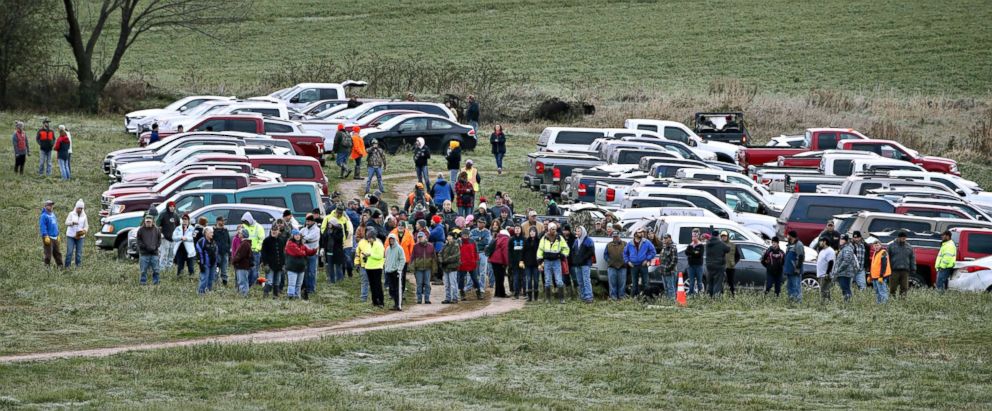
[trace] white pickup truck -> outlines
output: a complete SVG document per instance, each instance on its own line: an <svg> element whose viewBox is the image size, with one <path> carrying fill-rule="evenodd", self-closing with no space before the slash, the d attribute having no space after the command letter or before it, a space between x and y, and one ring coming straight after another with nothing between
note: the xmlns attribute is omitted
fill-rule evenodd
<svg viewBox="0 0 992 411"><path fill-rule="evenodd" d="M670 140L680 141L692 147L696 147L716 154L718 160L733 164L737 164L737 153L741 146L727 143L712 141L706 141L699 136L691 129L681 123L672 121L645 119L627 119L624 123L624 128L639 130L645 130L655 132Z"/></svg>
<svg viewBox="0 0 992 411"><path fill-rule="evenodd" d="M771 216L745 212L738 212L722 201L718 199L711 194L701 190L681 188L657 187L637 187L630 190L627 194L630 198L642 196L661 197L688 200L698 207L708 210L717 216L740 224L749 230L766 238L770 238L776 235L776 227L777 219Z"/></svg>

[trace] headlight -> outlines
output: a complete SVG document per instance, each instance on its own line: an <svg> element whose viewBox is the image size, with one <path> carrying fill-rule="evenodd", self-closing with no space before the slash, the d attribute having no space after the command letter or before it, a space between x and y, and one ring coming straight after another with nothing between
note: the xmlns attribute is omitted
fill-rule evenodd
<svg viewBox="0 0 992 411"><path fill-rule="evenodd" d="M105 223L101 230L101 231L105 233L112 233L114 232L114 228L113 224Z"/></svg>

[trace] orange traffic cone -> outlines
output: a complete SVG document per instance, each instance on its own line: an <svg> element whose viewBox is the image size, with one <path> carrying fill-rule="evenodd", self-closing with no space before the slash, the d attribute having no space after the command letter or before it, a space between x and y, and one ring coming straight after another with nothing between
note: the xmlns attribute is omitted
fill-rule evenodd
<svg viewBox="0 0 992 411"><path fill-rule="evenodd" d="M676 301L679 306L683 307L687 306L687 300L685 288L683 280L683 273L679 272L678 276L678 280Z"/></svg>

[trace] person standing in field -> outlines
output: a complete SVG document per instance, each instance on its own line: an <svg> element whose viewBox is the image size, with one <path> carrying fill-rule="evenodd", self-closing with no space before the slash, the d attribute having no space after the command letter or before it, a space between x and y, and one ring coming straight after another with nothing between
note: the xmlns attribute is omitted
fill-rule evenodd
<svg viewBox="0 0 992 411"><path fill-rule="evenodd" d="M22 121L15 121L15 131L12 136L13 150L15 158L14 170L15 174L19 174L23 175L24 171L24 166L26 162L26 158L29 154L29 142L23 129L24 125Z"/></svg>
<svg viewBox="0 0 992 411"><path fill-rule="evenodd" d="M36 142L38 143L40 156L38 174L41 175L50 176L52 167L51 160L51 155L56 139L54 131L50 127L50 121L46 117L43 121L43 126L39 130L36 136Z"/></svg>
<svg viewBox="0 0 992 411"><path fill-rule="evenodd" d="M351 155L353 146L352 138L345 129L344 124L338 124L337 131L335 134L333 142L333 150L336 155L336 164L340 169L339 179L347 178L351 174L351 170L347 163L350 155Z"/></svg>
<svg viewBox="0 0 992 411"><path fill-rule="evenodd" d="M481 179L478 168L474 168L474 161L470 159L465 161L465 167L460 171L466 173L466 177L468 182L473 185L473 190L477 193L481 193L480 189Z"/></svg>
<svg viewBox="0 0 992 411"><path fill-rule="evenodd" d="M528 301L537 301L539 296L539 291L541 280L540 265L537 256L537 251L540 245L541 235L536 227L532 226L528 229L522 227L522 230L526 232L526 237L524 241L523 257L523 261L525 280L525 288L528 294Z"/></svg>
<svg viewBox="0 0 992 411"><path fill-rule="evenodd" d="M190 223L190 218L188 214L183 214L181 221L181 225L175 229L172 236L175 241L173 245L175 258L175 262L177 266L177 271L176 278L180 279L185 265L187 267L188 275L191 279L194 272L193 264L196 256L194 237L194 228Z"/></svg>
<svg viewBox="0 0 992 411"><path fill-rule="evenodd" d="M71 179L71 172L69 164L69 160L71 153L71 146L72 144L65 130L64 126L59 126L59 137L57 138L53 147L57 154L57 160L59 167L61 179L64 181Z"/></svg>
<svg viewBox="0 0 992 411"><path fill-rule="evenodd" d="M498 175L502 175L503 165L503 158L505 157L506 149L506 138L501 125L496 125L493 132L490 137L490 142L492 150L492 154L494 155Z"/></svg>
<svg viewBox="0 0 992 411"><path fill-rule="evenodd" d="M702 292L703 288L704 257L705 247L701 240L699 229L693 229L691 233L691 241L684 252L687 257L688 266L687 267L688 281L687 279L688 288L687 295L692 296L698 292Z"/></svg>
<svg viewBox="0 0 992 411"><path fill-rule="evenodd" d="M344 263L346 258L344 250L345 234L341 222L332 215L329 215L323 220L329 223L321 236L321 241L324 251L324 261L327 278L329 284L334 284L344 280Z"/></svg>
<svg viewBox="0 0 992 411"><path fill-rule="evenodd" d="M876 300L878 304L885 304L888 300L889 294L886 281L890 276L892 272L888 252L880 241L874 237L870 237L866 241L872 248L873 253L871 259L871 263L869 271L870 279L876 295Z"/></svg>
<svg viewBox="0 0 992 411"><path fill-rule="evenodd" d="M379 140L374 138L371 142L371 147L368 151L367 161L368 165L368 174L365 187L365 191L366 195L370 192L370 188L373 177L376 177L379 191L384 192L385 190L382 181L382 173L386 170L387 164L386 154L379 144Z"/></svg>
<svg viewBox="0 0 992 411"><path fill-rule="evenodd" d="M308 300L310 295L316 291L316 275L319 263L317 253L313 253L306 256L307 264L303 278L301 294L303 300ZM316 222L315 215L309 214L306 218L304 227L299 230L302 236L304 246L308 249L319 250L320 236L320 227Z"/></svg>
<svg viewBox="0 0 992 411"><path fill-rule="evenodd" d="M595 257L595 246L593 241L588 235L586 228L579 224L576 228L576 237L570 250L570 269L577 283L579 298L586 303L592 303L594 298L590 275L592 262Z"/></svg>
<svg viewBox="0 0 992 411"><path fill-rule="evenodd" d="M730 248L724 240L714 231L706 244L706 268L708 275L707 290L710 297L717 297L722 295L726 272L726 256L730 252Z"/></svg>
<svg viewBox="0 0 992 411"><path fill-rule="evenodd" d="M89 229L88 220L84 210L85 203L80 198L76 203L73 211L69 212L65 221L67 246L64 266L67 268L71 267L74 258L77 268L81 265L84 239Z"/></svg>
<svg viewBox="0 0 992 411"><path fill-rule="evenodd" d="M480 107L474 95L469 95L467 98L468 106L465 112L465 117L472 129L478 132L479 127L480 111Z"/></svg>
<svg viewBox="0 0 992 411"><path fill-rule="evenodd" d="M627 245L621 238L621 234L619 230L612 232L612 241L607 244L604 253L603 257L607 264L609 291L609 298L614 301L618 301L625 298L626 278L626 263L624 259L624 251Z"/></svg>
<svg viewBox="0 0 992 411"><path fill-rule="evenodd" d="M653 245L644 239L644 229L639 229L634 234L633 240L627 244L624 250L624 260L627 265L631 278L632 296L637 296L649 287L648 266L657 253Z"/></svg>
<svg viewBox="0 0 992 411"><path fill-rule="evenodd" d="M860 231L853 231L851 238L851 242L853 246L853 250L855 255L855 261L858 266L858 270L854 277L854 281L860 291L867 288L867 276L866 274L869 269L870 263L870 258L867 258L867 250Z"/></svg>
<svg viewBox="0 0 992 411"><path fill-rule="evenodd" d="M287 277L287 297L292 299L295 298L300 298L303 281L307 267L309 257L316 254L319 250L308 248L304 243L302 233L297 229L292 229L290 238L287 242L284 250L285 252ZM239 288L241 279L239 275ZM245 295L247 292L247 285L245 289Z"/></svg>
<svg viewBox="0 0 992 411"><path fill-rule="evenodd" d="M159 253L161 259L159 265L160 269L165 270L169 269L172 265L174 259L173 234L175 230L179 225L179 217L176 212L176 207L174 202L170 201L167 204L166 210L159 214L157 224L161 231L164 239L161 243L162 248Z"/></svg>
<svg viewBox="0 0 992 411"><path fill-rule="evenodd" d="M367 153L363 138L360 135L360 126L354 126L351 136L352 145L351 154L351 158L355 161L354 180L361 180L360 173L361 161L363 157L367 155Z"/></svg>
<svg viewBox="0 0 992 411"><path fill-rule="evenodd" d="M766 271L765 296L774 287L775 296L779 297L781 288L783 268L785 259L785 254L779 246L779 239L777 236L772 238L771 243L769 247L762 256L760 262L765 267Z"/></svg>
<svg viewBox="0 0 992 411"><path fill-rule="evenodd" d="M459 175L459 170L461 162L461 151L460 142L456 140L449 141L449 145L445 157L450 177L449 181L453 182L457 180Z"/></svg>
<svg viewBox="0 0 992 411"><path fill-rule="evenodd" d="M841 248L835 259L835 263L833 268L833 272L843 296L844 301L848 302L852 294L851 283L853 278L860 269L854 251L854 245L851 243L850 238L847 234L843 234L840 238L839 243Z"/></svg>
<svg viewBox="0 0 992 411"><path fill-rule="evenodd" d="M225 220L223 216L217 216L214 228L214 240L217 244L218 254L216 259L219 277L223 286L227 286L228 282L228 267L231 255L231 238L229 233L225 226Z"/></svg>
<svg viewBox="0 0 992 411"><path fill-rule="evenodd" d="M154 224L154 218L149 214L145 214L142 225L138 230L136 237L139 256L139 261L140 277L139 281L141 285L146 285L148 272L151 271L152 277L152 284L156 286L159 282L159 254L161 245L162 231Z"/></svg>
<svg viewBox="0 0 992 411"><path fill-rule="evenodd" d="M437 260L435 252L435 245L428 241L428 236L423 232L417 232L417 243L413 249L412 261L413 269L415 274L416 288L415 292L417 304L431 304L430 299L431 287L430 283L431 279L431 275L437 268Z"/></svg>
<svg viewBox="0 0 992 411"><path fill-rule="evenodd" d="M739 247L732 242L727 231L722 231L720 238L729 247L725 257L726 269L726 280L732 297L736 295L736 284L735 275L736 271L735 267L737 262L741 259L741 253Z"/></svg>
<svg viewBox="0 0 992 411"><path fill-rule="evenodd" d="M802 289L801 281L803 264L805 260L805 246L798 238L798 234L795 230L789 231L787 238L788 244L785 254L785 258L783 266L783 274L785 274L787 279L787 292L790 300L797 303L802 301Z"/></svg>
<svg viewBox="0 0 992 411"><path fill-rule="evenodd" d="M550 295L552 283L557 287L556 295L560 303L564 304L564 285L562 267L562 260L568 258L570 251L568 244L557 232L557 225L551 222L547 227L545 235L540 241L537 252L537 258L539 262L539 269L544 272L546 301L550 303L551 299Z"/></svg>
<svg viewBox="0 0 992 411"><path fill-rule="evenodd" d="M676 296L676 288L677 284L676 277L676 272L678 260L678 253L676 245L673 242L670 234L665 233L659 250L660 268L666 292L667 297L674 300ZM614 235L619 235L616 231Z"/></svg>
<svg viewBox="0 0 992 411"><path fill-rule="evenodd" d="M267 268L266 283L263 287L263 297L267 296L271 289L273 298L277 298L286 282L285 261L286 260L285 251L286 246L283 235L284 224L274 225L270 228L270 235L263 240L260 258L260 263L264 264Z"/></svg>
<svg viewBox="0 0 992 411"><path fill-rule="evenodd" d="M891 288L891 294L894 295L898 292L899 297L905 297L908 290L910 273L916 273L916 259L914 249L907 241L907 235L905 231L900 231L897 235L896 240L888 246L888 254L890 261L892 276L890 280Z"/></svg>
<svg viewBox="0 0 992 411"><path fill-rule="evenodd" d="M831 244L833 239L826 237L820 237L817 244L818 252L816 265L817 269L817 279L819 283L820 292L822 301L830 300L830 290L832 287L832 270L834 265L836 254Z"/></svg>
<svg viewBox="0 0 992 411"><path fill-rule="evenodd" d="M54 210L54 202L51 200L46 200L40 214L39 221L39 229L43 244L44 262L46 266L50 266L53 258L56 264L59 268L63 268L63 258L59 246L59 238L60 232Z"/></svg>
<svg viewBox="0 0 992 411"><path fill-rule="evenodd" d="M508 230L500 229L490 243L492 251L488 258L493 274L494 280L491 282L494 287L494 297L499 298L507 298L508 296L506 292L505 283L510 260L509 254L510 242L510 236Z"/></svg>
<svg viewBox="0 0 992 411"><path fill-rule="evenodd" d="M196 245L196 252L199 257L201 269L198 290L198 294L204 295L207 291L212 291L216 276L216 266L218 250L217 244L214 238L214 231L213 227L204 227L202 236Z"/></svg>
<svg viewBox="0 0 992 411"><path fill-rule="evenodd" d="M469 230L461 230L461 237L459 274L465 286L460 288L462 301L465 299L465 291L469 288L468 279L470 278L476 290L477 300L483 300L483 294L484 284L479 277L478 266L480 253L475 242L470 236Z"/></svg>
<svg viewBox="0 0 992 411"><path fill-rule="evenodd" d="M421 183L426 187L430 186L428 163L431 156L431 149L427 146L423 137L418 137L414 149L413 156L417 177L417 181Z"/></svg>
<svg viewBox="0 0 992 411"><path fill-rule="evenodd" d="M957 249L950 231L944 231L941 236L942 238L942 243L940 248L935 266L937 270L937 275L936 288L941 294L947 289L949 277L953 271L955 265L957 253Z"/></svg>
<svg viewBox="0 0 992 411"><path fill-rule="evenodd" d="M380 308L384 307L383 280L382 276L386 258L385 252L385 248L382 242L377 236L378 234L375 229L368 229L366 232L366 239L370 244L367 253L362 253L364 260L363 264L366 268L369 284L372 302L375 307Z"/></svg>
<svg viewBox="0 0 992 411"><path fill-rule="evenodd" d="M458 269L460 264L460 245L458 241L459 230L455 229L448 232L444 245L440 252L440 269L443 274L443 281L445 292L445 299L441 304L456 304L459 300L459 273Z"/></svg>
<svg viewBox="0 0 992 411"><path fill-rule="evenodd" d="M387 238L388 244L385 251L385 264L384 268L385 272L387 285L390 297L393 301L392 311L401 311L400 302L403 296L400 292L400 288L405 276L403 271L406 264L406 258L403 247L399 243L396 233L390 233Z"/></svg>

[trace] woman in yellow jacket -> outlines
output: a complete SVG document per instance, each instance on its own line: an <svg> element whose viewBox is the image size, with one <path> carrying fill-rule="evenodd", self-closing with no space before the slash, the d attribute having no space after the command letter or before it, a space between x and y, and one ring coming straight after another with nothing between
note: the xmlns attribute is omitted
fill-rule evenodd
<svg viewBox="0 0 992 411"><path fill-rule="evenodd" d="M353 262L356 269L358 270L361 281L360 301L365 303L368 299L369 293L369 282L367 273L364 262L365 258L371 251L372 243L366 239L366 229L364 225L356 228L355 233L355 237L360 239L355 247L354 260Z"/></svg>
<svg viewBox="0 0 992 411"><path fill-rule="evenodd" d="M382 284L382 277L385 264L385 248L381 240L376 237L376 233L374 229L367 229L366 236L366 240L371 244L367 254L363 253L364 260L363 265L367 274L369 282L369 286L373 305L377 307L384 307L384 298Z"/></svg>

